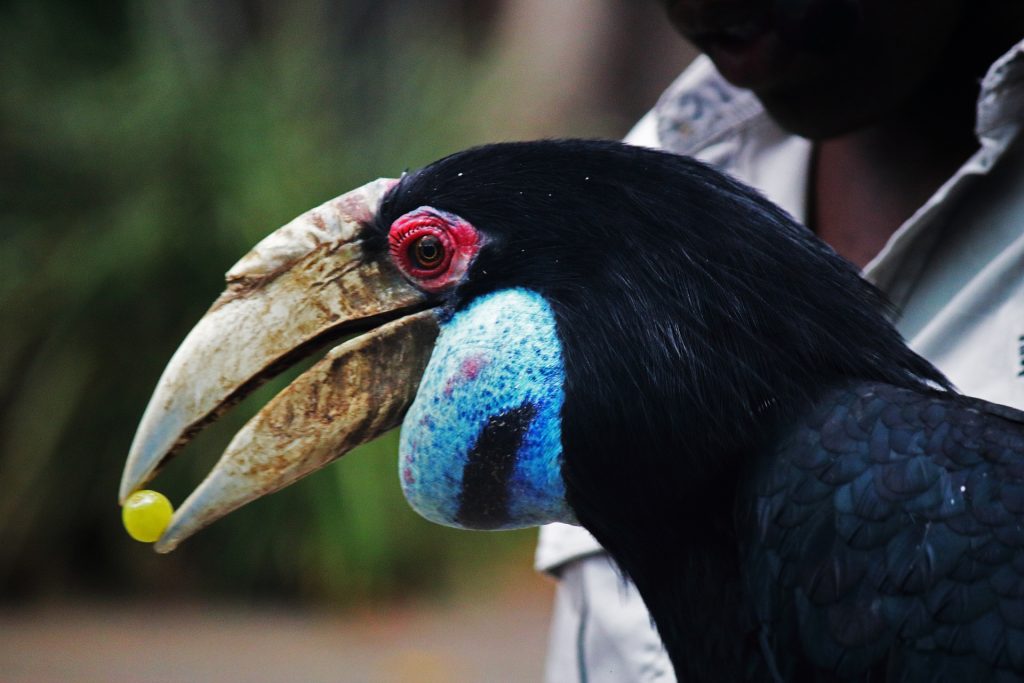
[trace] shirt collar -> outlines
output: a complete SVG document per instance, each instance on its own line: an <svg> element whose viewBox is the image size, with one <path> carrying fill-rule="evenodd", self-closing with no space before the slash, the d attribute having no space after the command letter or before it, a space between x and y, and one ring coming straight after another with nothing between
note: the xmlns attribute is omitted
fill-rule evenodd
<svg viewBox="0 0 1024 683"><path fill-rule="evenodd" d="M719 73L706 55L700 55L664 92L655 107L660 146L675 153L691 155L749 125L752 120L767 115L759 101L751 91L738 88L728 83Z"/></svg>

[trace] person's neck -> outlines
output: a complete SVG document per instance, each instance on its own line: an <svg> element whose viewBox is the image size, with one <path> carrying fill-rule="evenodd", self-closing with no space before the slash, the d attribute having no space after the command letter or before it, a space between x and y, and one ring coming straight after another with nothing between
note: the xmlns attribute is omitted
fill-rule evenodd
<svg viewBox="0 0 1024 683"><path fill-rule="evenodd" d="M908 95L905 105L876 123L837 137L816 142L808 189L807 224L839 253L861 268L877 255L889 239L977 149L974 127L980 79L994 60L1016 43L1024 32L1024 5L1005 3L974 14L972 20L963 22L957 42L962 48L954 52L935 70L929 83Z"/></svg>
<svg viewBox="0 0 1024 683"><path fill-rule="evenodd" d="M884 124L816 143L810 187L809 223L818 235L844 257L862 268L880 251L891 236L959 167L976 148L972 127L960 124L941 130L927 130L927 125L914 125L914 121L902 117Z"/></svg>

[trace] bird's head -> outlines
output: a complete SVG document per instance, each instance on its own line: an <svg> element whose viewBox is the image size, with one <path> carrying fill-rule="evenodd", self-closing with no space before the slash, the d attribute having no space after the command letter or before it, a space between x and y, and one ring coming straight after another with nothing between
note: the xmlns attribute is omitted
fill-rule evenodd
<svg viewBox="0 0 1024 683"><path fill-rule="evenodd" d="M757 451L773 428L828 385L846 378L878 379L901 385L943 381L940 375L906 348L880 313L880 297L852 268L775 206L750 189L691 159L610 142L549 141L493 145L460 152L397 180L378 180L313 210L270 235L228 273L228 288L184 341L161 377L132 445L121 486L122 499L149 479L176 448L265 379L326 342L358 331L283 390L236 435L213 471L178 511L156 548L166 551L200 528L248 501L283 487L401 422L399 475L408 500L425 517L444 524L493 530L576 520L597 531L630 523L655 524L716 494L712 484L735 476L737 457Z"/></svg>

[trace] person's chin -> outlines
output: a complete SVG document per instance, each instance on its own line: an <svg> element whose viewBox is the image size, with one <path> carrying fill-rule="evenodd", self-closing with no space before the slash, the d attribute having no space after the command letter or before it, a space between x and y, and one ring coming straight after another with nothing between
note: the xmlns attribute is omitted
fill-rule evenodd
<svg viewBox="0 0 1024 683"><path fill-rule="evenodd" d="M779 40L776 33L767 31L746 41L701 40L700 46L712 60L720 74L733 85L753 91L775 122L788 132L813 139L823 139L847 133L864 124L869 116L862 111L866 104L851 96L859 88L843 87L849 76L841 66L835 64L826 57L797 51Z"/></svg>
<svg viewBox="0 0 1024 683"><path fill-rule="evenodd" d="M735 86L757 91L772 87L782 80L792 59L790 52L781 42L776 31L765 30L749 37L739 38L720 36L708 36L695 40L712 60L723 77Z"/></svg>
<svg viewBox="0 0 1024 683"><path fill-rule="evenodd" d="M875 100L857 95L855 90L835 87L834 83L812 81L792 88L770 88L754 92L774 122L787 132L813 140L823 140L842 136L869 126L883 115L886 104L882 96Z"/></svg>

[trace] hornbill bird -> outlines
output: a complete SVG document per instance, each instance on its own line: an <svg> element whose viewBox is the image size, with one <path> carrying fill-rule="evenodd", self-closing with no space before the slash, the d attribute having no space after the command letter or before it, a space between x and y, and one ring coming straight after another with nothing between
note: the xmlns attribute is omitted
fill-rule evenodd
<svg viewBox="0 0 1024 683"><path fill-rule="evenodd" d="M156 548L164 552L225 513L310 473L401 422L399 476L408 502L430 521L466 528L505 529L562 521L584 525L605 546L644 598L681 680L1009 680L1024 675L1024 413L960 395L936 368L907 348L887 319L882 296L814 235L756 192L693 159L612 142L563 140L490 145L456 153L397 180L378 180L313 210L265 238L228 273L228 288L185 340L160 379L132 446L121 486L122 499L148 480L175 449L261 381L326 342L354 333L270 401L232 440L217 466L177 512Z"/></svg>

